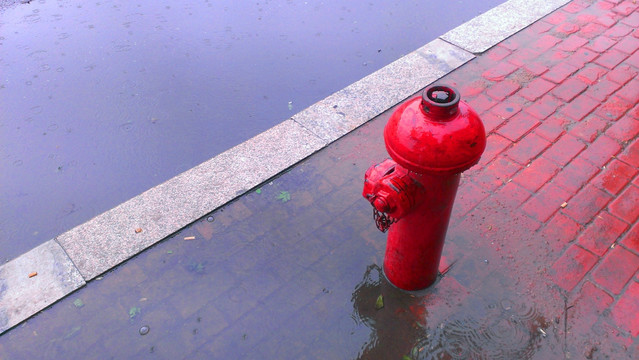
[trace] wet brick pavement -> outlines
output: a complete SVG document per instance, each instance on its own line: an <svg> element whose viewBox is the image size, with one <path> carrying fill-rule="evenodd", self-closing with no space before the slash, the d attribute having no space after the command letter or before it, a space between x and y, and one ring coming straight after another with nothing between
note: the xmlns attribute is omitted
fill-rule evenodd
<svg viewBox="0 0 639 360"><path fill-rule="evenodd" d="M440 267L443 274L433 287L415 294L400 293L379 275L386 238L373 225L370 206L361 196L364 170L386 157L381 132L392 109L284 173L127 262L0 337L0 359L47 358L273 358L320 359L362 358L379 359L484 358L488 359L639 358L639 88L639 5L632 1L574 1L494 47L440 81L457 87L466 101L479 112L488 133L487 149L479 164L463 174ZM143 325L151 326L148 335L138 334Z"/></svg>

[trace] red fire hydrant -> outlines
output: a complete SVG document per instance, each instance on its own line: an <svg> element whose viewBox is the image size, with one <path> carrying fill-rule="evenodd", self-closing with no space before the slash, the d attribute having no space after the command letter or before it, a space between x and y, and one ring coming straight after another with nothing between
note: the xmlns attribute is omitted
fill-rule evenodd
<svg viewBox="0 0 639 360"><path fill-rule="evenodd" d="M476 112L460 99L459 93L450 86L437 85L426 87L421 97L414 98L401 105L392 115L384 129L384 137L386 148L391 158L369 168L365 175L363 195L373 206L373 213L378 228L384 232L389 230L383 269L388 280L399 288L406 290L419 290L430 286L436 279L446 233L461 173L478 162L486 146L486 137L484 127Z"/></svg>

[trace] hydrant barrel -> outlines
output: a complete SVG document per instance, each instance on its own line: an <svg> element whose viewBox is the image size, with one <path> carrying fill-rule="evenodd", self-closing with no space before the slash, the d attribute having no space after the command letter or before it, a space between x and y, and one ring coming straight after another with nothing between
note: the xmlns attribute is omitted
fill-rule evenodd
<svg viewBox="0 0 639 360"><path fill-rule="evenodd" d="M378 223L385 224L384 232L390 225L383 269L388 280L400 289L417 290L430 286L437 278L439 263L461 173L478 162L486 146L486 137L483 125L476 112L460 99L459 93L452 87L443 84L426 87L421 97L414 98L399 106L391 116L384 130L384 137L386 148L392 159L382 162L383 166L376 171L378 164L370 168L365 177L364 195L375 207L375 217L379 218L380 198L393 203L392 210L380 217L389 217ZM384 186L384 184L398 184L402 186ZM394 169L382 173L386 169Z"/></svg>

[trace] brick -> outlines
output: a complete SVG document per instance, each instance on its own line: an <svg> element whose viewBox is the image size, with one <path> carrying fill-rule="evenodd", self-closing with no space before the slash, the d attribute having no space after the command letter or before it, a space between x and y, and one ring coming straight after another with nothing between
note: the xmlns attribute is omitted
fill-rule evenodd
<svg viewBox="0 0 639 360"><path fill-rule="evenodd" d="M483 77L491 81L501 81L505 79L509 75L519 68L514 65L510 64L506 62L499 62L496 66L489 69L482 73Z"/></svg>
<svg viewBox="0 0 639 360"><path fill-rule="evenodd" d="M513 141L516 141L533 128L539 124L538 120L530 115L524 112L520 112L507 121L504 125L497 130L497 133Z"/></svg>
<svg viewBox="0 0 639 360"><path fill-rule="evenodd" d="M617 158L635 167L639 167L639 140L635 139L630 145L625 148L625 149Z"/></svg>
<svg viewBox="0 0 639 360"><path fill-rule="evenodd" d="M468 104L478 113L482 113L490 109L498 103L498 102L488 96L484 94L480 94L475 97L471 99L468 99Z"/></svg>
<svg viewBox="0 0 639 360"><path fill-rule="evenodd" d="M589 184L587 184L584 188L579 191L579 193L569 201L567 207L562 210L566 215L571 217L579 223L584 224L588 223L593 217L609 203L612 197L608 194L600 190Z"/></svg>
<svg viewBox="0 0 639 360"><path fill-rule="evenodd" d="M554 178L553 183L573 193L575 193L600 170L586 161L585 161L580 158L576 158L561 170Z"/></svg>
<svg viewBox="0 0 639 360"><path fill-rule="evenodd" d="M614 159L593 181L593 185L604 190L605 190L614 195L618 194L631 180L639 171L638 169L616 159Z"/></svg>
<svg viewBox="0 0 639 360"><path fill-rule="evenodd" d="M575 13L579 13L584 7L580 5L573 1L569 3L563 7L562 8L563 11L574 14Z"/></svg>
<svg viewBox="0 0 639 360"><path fill-rule="evenodd" d="M505 186L500 189L496 192L494 197L496 201L503 205L507 207L513 208L517 208L527 200L531 196L530 192L513 182L507 182Z"/></svg>
<svg viewBox="0 0 639 360"><path fill-rule="evenodd" d="M590 41L590 42L584 47L599 53L603 52L617 43L616 41L604 36L600 36L596 38Z"/></svg>
<svg viewBox="0 0 639 360"><path fill-rule="evenodd" d="M512 51L505 47L500 45L491 48L491 49L483 55L489 59L494 62L497 62L502 60L506 57L512 53Z"/></svg>
<svg viewBox="0 0 639 360"><path fill-rule="evenodd" d="M597 23L607 28L609 28L618 22L616 20L612 14L605 14L593 20Z"/></svg>
<svg viewBox="0 0 639 360"><path fill-rule="evenodd" d="M564 23L566 20L566 14L562 12L556 11L557 12L552 12L552 13L543 18L543 20L549 23L554 25L558 25Z"/></svg>
<svg viewBox="0 0 639 360"><path fill-rule="evenodd" d="M585 147L584 143L572 135L566 134L553 144L542 156L553 161L561 166L565 165L581 152Z"/></svg>
<svg viewBox="0 0 639 360"><path fill-rule="evenodd" d="M570 134L580 138L588 142L593 142L599 135L602 130L607 126L607 122L596 116L592 115L574 125L569 131Z"/></svg>
<svg viewBox="0 0 639 360"><path fill-rule="evenodd" d="M596 59L594 61L595 63L600 65L609 69L613 69L624 60L629 56L629 55L614 49L608 51L604 53Z"/></svg>
<svg viewBox="0 0 639 360"><path fill-rule="evenodd" d="M554 25L543 21L539 21L534 23L525 30L533 32L537 35L539 35L548 32L553 26Z"/></svg>
<svg viewBox="0 0 639 360"><path fill-rule="evenodd" d="M523 110L532 115L539 120L543 120L555 112L559 106L563 105L564 103L560 101L550 94L546 94L542 98L528 106Z"/></svg>
<svg viewBox="0 0 639 360"><path fill-rule="evenodd" d="M493 98L499 101L503 101L507 97L511 95L520 89L520 85L512 80L508 80L501 81L488 88L487 94Z"/></svg>
<svg viewBox="0 0 639 360"><path fill-rule="evenodd" d="M613 156L617 154L621 149L621 148L617 141L605 135L601 135L593 143L589 145L587 149L581 153L580 157L581 157L591 162L596 166L601 167L611 160Z"/></svg>
<svg viewBox="0 0 639 360"><path fill-rule="evenodd" d="M539 76L548 71L547 67L541 64L534 62L536 63L528 63L524 65L525 70L526 70L535 76Z"/></svg>
<svg viewBox="0 0 639 360"><path fill-rule="evenodd" d="M634 101L628 100L619 96L615 95L608 99L608 100L594 112L604 119L613 121L617 120L636 104L636 100Z"/></svg>
<svg viewBox="0 0 639 360"><path fill-rule="evenodd" d="M630 333L634 337L639 336L639 316L635 316L639 313L639 283L633 281L625 292L620 298L616 305L614 305L611 311L611 315L616 325L621 329Z"/></svg>
<svg viewBox="0 0 639 360"><path fill-rule="evenodd" d="M626 25L621 22L613 26L604 33L604 35L610 37L614 39L619 39L623 38L631 32L634 28Z"/></svg>
<svg viewBox="0 0 639 360"><path fill-rule="evenodd" d="M586 95L581 95L562 108L560 111L561 114L570 118L576 121L580 121L598 107L600 102L593 99Z"/></svg>
<svg viewBox="0 0 639 360"><path fill-rule="evenodd" d="M620 242L622 245L638 254L639 254L639 223L638 221L624 237Z"/></svg>
<svg viewBox="0 0 639 360"><path fill-rule="evenodd" d="M609 128L606 131L606 135L623 142L633 139L639 132L639 120L636 120L629 116L625 116L620 119L616 122Z"/></svg>
<svg viewBox="0 0 639 360"><path fill-rule="evenodd" d="M551 143L543 138L533 133L527 135L506 152L507 156L521 164L526 164L547 148Z"/></svg>
<svg viewBox="0 0 639 360"><path fill-rule="evenodd" d="M465 182L459 189L454 203L453 214L453 218L458 218L464 216L478 204L484 199L489 196L488 192L484 191L483 189L476 185L471 182Z"/></svg>
<svg viewBox="0 0 639 360"><path fill-rule="evenodd" d="M548 33L531 44L529 44L529 48L533 50L541 53L545 52L554 46L562 40L549 34Z"/></svg>
<svg viewBox="0 0 639 360"><path fill-rule="evenodd" d="M639 68L639 52L636 52L636 53L627 58L625 61L626 64L633 66L636 68Z"/></svg>
<svg viewBox="0 0 639 360"><path fill-rule="evenodd" d="M634 254L620 246L616 246L603 259L600 265L592 273L593 278L600 286L614 294L619 294L625 285L630 281L634 274L639 268L639 256Z"/></svg>
<svg viewBox="0 0 639 360"><path fill-rule="evenodd" d="M572 34L578 32L580 28L580 26L576 24L567 22L558 25L555 30L556 32L561 34L563 38L564 36Z"/></svg>
<svg viewBox="0 0 639 360"><path fill-rule="evenodd" d="M553 91L553 95L560 99L564 101L569 102L586 89L588 85L577 78L569 78L557 86Z"/></svg>
<svg viewBox="0 0 639 360"><path fill-rule="evenodd" d="M637 71L633 68L627 65L621 64L614 69L608 73L607 77L608 79L617 83L623 85L637 76Z"/></svg>
<svg viewBox="0 0 639 360"><path fill-rule="evenodd" d="M500 102L491 109L496 115L500 116L505 119L508 119L519 112L522 108L521 102L514 100L515 96L513 96L505 101Z"/></svg>
<svg viewBox="0 0 639 360"><path fill-rule="evenodd" d="M484 126L485 131L488 135L489 134L495 129L502 125L506 120L499 116L498 116L490 111L483 113L480 117Z"/></svg>
<svg viewBox="0 0 639 360"><path fill-rule="evenodd" d="M553 82L558 84L562 82L571 75L576 72L579 68L570 64L566 63L561 63L554 66L549 71L542 75L542 78Z"/></svg>
<svg viewBox="0 0 639 360"><path fill-rule="evenodd" d="M579 32L580 36L591 39L594 38L603 33L607 30L607 28L597 23L591 23L587 24L581 28Z"/></svg>
<svg viewBox="0 0 639 360"><path fill-rule="evenodd" d="M503 156L499 156L481 171L480 173L473 177L473 180L485 189L489 191L493 191L504 184L514 174L522 167Z"/></svg>
<svg viewBox="0 0 639 360"><path fill-rule="evenodd" d="M478 79L476 80L459 84L455 83L451 85L456 87L459 91L461 95L461 98L465 99L465 101L468 101L468 98L472 98L485 92L488 87L490 83L484 79Z"/></svg>
<svg viewBox="0 0 639 360"><path fill-rule="evenodd" d="M511 54L510 56L506 58L507 61L517 67L521 67L528 63L532 62L540 56L540 52L527 48L519 49Z"/></svg>
<svg viewBox="0 0 639 360"><path fill-rule="evenodd" d="M555 87L555 84L541 78L537 78L533 80L525 87L519 92L519 95L527 99L527 100L534 101L546 94Z"/></svg>
<svg viewBox="0 0 639 360"><path fill-rule="evenodd" d="M585 250L575 245L571 245L566 251L553 265L551 269L551 274L555 283L563 289L570 292L583 278L594 265L597 261L597 257Z"/></svg>
<svg viewBox="0 0 639 360"><path fill-rule="evenodd" d="M497 134L490 134L487 138L486 148L480 160L480 165L484 165L488 163L512 143L509 140Z"/></svg>
<svg viewBox="0 0 639 360"><path fill-rule="evenodd" d="M600 256L602 256L608 251L610 247L628 227L627 224L606 212L601 212L579 237L578 242L581 246Z"/></svg>
<svg viewBox="0 0 639 360"><path fill-rule="evenodd" d="M521 207L521 210L533 218L541 222L545 222L555 213L560 209L562 204L572 194L550 183L547 183Z"/></svg>
<svg viewBox="0 0 639 360"><path fill-rule="evenodd" d="M614 215L631 224L639 217L639 188L633 185L631 185L622 192L609 206L609 211Z"/></svg>
<svg viewBox="0 0 639 360"><path fill-rule="evenodd" d="M618 51L629 55L632 54L639 49L639 38L631 37L626 37L613 47L613 49Z"/></svg>
<svg viewBox="0 0 639 360"><path fill-rule="evenodd" d="M622 86L619 83L611 81L607 79L602 79L595 84L590 86L590 87L586 93L588 96L601 102L605 100L612 94Z"/></svg>
<svg viewBox="0 0 639 360"><path fill-rule="evenodd" d="M558 212L546 225L541 232L542 237L544 238L551 250L558 252L562 250L575 239L581 230L581 225L580 225L570 218Z"/></svg>
<svg viewBox="0 0 639 360"><path fill-rule="evenodd" d="M577 327L583 329L590 329L600 316L602 316L614 300L611 296L604 291L598 288L592 283L586 280L572 303L572 311L568 311L568 321L573 327Z"/></svg>
<svg viewBox="0 0 639 360"><path fill-rule="evenodd" d="M624 16L628 16L636 10L638 6L635 1L624 1L617 6L612 9L615 12Z"/></svg>
<svg viewBox="0 0 639 360"><path fill-rule="evenodd" d="M557 44L557 48L564 51L573 52L588 43L588 39L583 38L576 34L570 36L562 41L558 46Z"/></svg>
<svg viewBox="0 0 639 360"><path fill-rule="evenodd" d="M597 83L599 79L606 74L608 70L598 65L594 64L588 64L576 74L577 78L586 83L591 85Z"/></svg>
<svg viewBox="0 0 639 360"><path fill-rule="evenodd" d="M560 116L550 116L543 121L541 125L537 127L534 131L536 134L544 138L549 141L553 142L562 135L564 134L565 130L565 126L571 122L564 117Z"/></svg>
<svg viewBox="0 0 639 360"><path fill-rule="evenodd" d="M597 53L590 50L584 48L580 48L571 55L566 61L568 63L579 68L585 67L585 64L589 63L599 55Z"/></svg>
<svg viewBox="0 0 639 360"><path fill-rule="evenodd" d="M627 25L633 28L639 28L639 12L636 12L621 20L622 23ZM635 37L639 37L639 32L635 31L634 35Z"/></svg>
<svg viewBox="0 0 639 360"><path fill-rule="evenodd" d="M559 166L541 156L533 161L530 165L525 168L513 178L513 181L530 191L535 192L553 177L557 173Z"/></svg>
<svg viewBox="0 0 639 360"><path fill-rule="evenodd" d="M636 101L639 97L639 80L632 80L619 90L616 94L618 96L624 99L631 101Z"/></svg>
<svg viewBox="0 0 639 360"><path fill-rule="evenodd" d="M577 14L576 21L579 25L585 25L589 23L591 23L595 21L597 17L594 15L586 13L582 13L578 15ZM591 4L582 4L586 7L587 7Z"/></svg>

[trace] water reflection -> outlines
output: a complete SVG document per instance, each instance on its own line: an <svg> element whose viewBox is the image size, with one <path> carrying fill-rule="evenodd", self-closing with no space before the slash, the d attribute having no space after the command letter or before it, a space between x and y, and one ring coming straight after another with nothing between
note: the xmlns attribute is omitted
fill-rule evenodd
<svg viewBox="0 0 639 360"><path fill-rule="evenodd" d="M382 269L377 265L373 264L368 267L361 282L356 286L351 300L354 308L353 317L358 323L362 323L371 329L370 339L362 348L357 359L399 359L411 353L415 343L419 340L425 323L426 310L418 297L398 289L388 282L382 273Z"/></svg>

